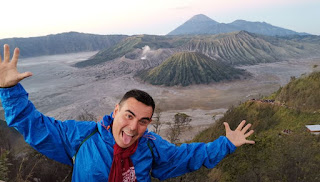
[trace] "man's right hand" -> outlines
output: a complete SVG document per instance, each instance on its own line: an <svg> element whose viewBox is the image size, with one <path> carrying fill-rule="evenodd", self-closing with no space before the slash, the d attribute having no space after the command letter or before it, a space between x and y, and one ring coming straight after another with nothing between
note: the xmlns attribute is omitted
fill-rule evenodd
<svg viewBox="0 0 320 182"><path fill-rule="evenodd" d="M0 87L4 88L9 87L11 87L15 85L22 80L27 77L32 76L32 74L31 72L19 73L17 69L17 64L19 56L19 48L15 48L14 53L10 62L10 50L9 45L5 44L4 47L4 59L2 60L0 54Z"/></svg>

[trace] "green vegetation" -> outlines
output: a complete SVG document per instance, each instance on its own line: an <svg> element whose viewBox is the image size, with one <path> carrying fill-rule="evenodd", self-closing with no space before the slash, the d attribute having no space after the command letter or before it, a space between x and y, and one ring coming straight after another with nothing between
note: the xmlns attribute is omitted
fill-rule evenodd
<svg viewBox="0 0 320 182"><path fill-rule="evenodd" d="M216 168L222 173L217 181L247 181L248 178L252 181L318 181L320 177L318 172L320 168L319 164L320 160L320 155L318 151L320 144L320 140L319 136L314 136L306 131L305 124L320 124L320 113L306 113L278 105L273 105L269 103L262 103L249 101L237 107L230 109L221 120L212 127L203 132L196 137L194 141L208 142L217 137L224 134L223 121L228 121L230 125L233 129L237 126L240 121L244 119L253 124L253 128L256 134L250 139L256 140L256 144L243 146L236 150L236 152L221 162ZM209 171L208 169L204 175L208 176ZM289 131L288 133L283 131Z"/></svg>
<svg viewBox="0 0 320 182"><path fill-rule="evenodd" d="M230 155L221 162L213 169L207 169L203 168L200 170L175 179L167 180L170 181L187 181L191 179L202 179L198 181L244 181L263 181L267 182L272 181L298 181L315 182L320 180L320 165L320 155L319 151L320 143L320 135L314 135L308 132L305 125L320 124L319 101L317 106L311 99L308 99L307 94L311 95L314 99L319 99L319 77L320 73L319 72L297 79L293 79L288 85L276 92L273 96L287 99L285 104L290 104L290 98L294 98L302 103L306 103L307 107L302 107L296 108L281 104L277 100L273 102L249 101L229 109L224 116L211 127L196 136L192 142L210 142L222 135L226 135L223 122L227 121L232 129L235 129L240 122L244 119L251 123L255 133L249 139L256 141L256 145L244 145L237 149L234 154Z"/></svg>
<svg viewBox="0 0 320 182"><path fill-rule="evenodd" d="M300 79L296 79L292 78L292 81L284 87L279 90L275 96L275 99L289 107L292 107L299 110L312 112L315 111L320 111L320 72L315 72L308 76L304 76Z"/></svg>
<svg viewBox="0 0 320 182"><path fill-rule="evenodd" d="M0 152L0 180L8 181L6 180L8 180L9 172L9 166L13 164L11 164L9 163L8 154L9 156L9 151L5 150L2 149Z"/></svg>
<svg viewBox="0 0 320 182"><path fill-rule="evenodd" d="M160 65L148 71L142 71L137 75L143 80L155 85L162 85L171 86L178 85L187 86L191 84L208 84L213 82L217 82L225 80L239 79L242 75L246 75L244 71L239 69L236 69L230 66L219 61L214 60L200 53L194 52L183 52L175 54L169 58Z"/></svg>

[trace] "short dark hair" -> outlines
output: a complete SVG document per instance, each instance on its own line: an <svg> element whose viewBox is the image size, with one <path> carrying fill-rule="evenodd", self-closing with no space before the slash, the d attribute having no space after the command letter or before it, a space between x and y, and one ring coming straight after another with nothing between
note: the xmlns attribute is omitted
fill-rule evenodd
<svg viewBox="0 0 320 182"><path fill-rule="evenodd" d="M153 110L152 113L152 115L155 109L155 103L152 97L146 92L141 90L135 89L134 89L127 92L126 93L122 98L119 103L119 105L120 105L128 99L130 98L134 98L138 101L143 103L144 104L148 106L151 106Z"/></svg>

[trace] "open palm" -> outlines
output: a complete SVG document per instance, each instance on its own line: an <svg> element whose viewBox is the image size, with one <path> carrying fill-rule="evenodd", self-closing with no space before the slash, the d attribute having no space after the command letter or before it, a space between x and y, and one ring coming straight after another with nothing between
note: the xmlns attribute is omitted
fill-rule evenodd
<svg viewBox="0 0 320 182"><path fill-rule="evenodd" d="M10 62L10 49L8 45L6 43L4 46L4 57L2 61L1 56L0 54L0 87L4 88L7 87L11 87L15 85L22 80L27 77L32 76L32 74L31 72L19 73L17 69L17 64L19 56L19 52L20 52L18 48L15 48L14 53L12 57L12 59Z"/></svg>
<svg viewBox="0 0 320 182"><path fill-rule="evenodd" d="M225 125L226 133L226 137L237 147L238 147L244 144L254 144L255 142L251 140L247 140L246 138L250 136L250 135L255 131L251 130L248 132L247 132L248 130L251 126L251 124L246 124L248 125L244 126L246 122L247 121L243 120L234 131L230 129L229 124L225 122L223 124Z"/></svg>

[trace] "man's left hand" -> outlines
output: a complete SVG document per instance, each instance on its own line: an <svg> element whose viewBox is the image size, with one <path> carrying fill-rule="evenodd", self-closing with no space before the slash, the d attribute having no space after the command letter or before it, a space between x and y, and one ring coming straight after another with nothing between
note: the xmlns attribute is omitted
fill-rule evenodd
<svg viewBox="0 0 320 182"><path fill-rule="evenodd" d="M247 121L243 120L234 131L230 129L230 127L228 123L226 122L223 123L225 127L226 131L226 137L237 147L238 147L244 144L255 144L255 141L245 139L248 137L255 131L251 130L248 132L247 132L248 130L251 126L251 124L246 124L248 125L244 126L246 122Z"/></svg>

